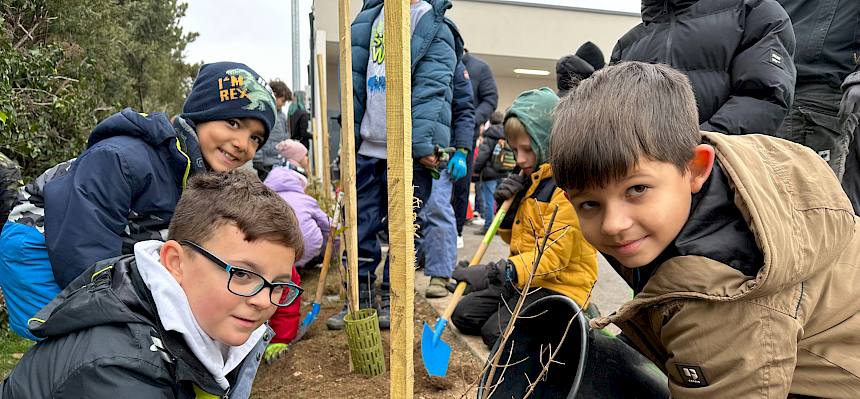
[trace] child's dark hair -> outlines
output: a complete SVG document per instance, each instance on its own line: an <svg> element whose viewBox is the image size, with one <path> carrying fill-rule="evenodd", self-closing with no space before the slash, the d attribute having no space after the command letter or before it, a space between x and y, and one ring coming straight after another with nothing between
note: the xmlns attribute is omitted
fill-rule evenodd
<svg viewBox="0 0 860 399"><path fill-rule="evenodd" d="M673 164L681 173L686 173L687 162L692 158L694 149L701 141L696 101L688 77L666 65L635 62L624 62L603 69L581 82L574 92L562 99L555 112L555 119L550 140L550 156L554 178L561 189L578 191L600 187L624 177L638 164L640 157Z"/></svg>
<svg viewBox="0 0 860 399"><path fill-rule="evenodd" d="M504 115L503 113L498 111L494 111L491 115L489 119L490 123L493 124L500 124L504 122Z"/></svg>
<svg viewBox="0 0 860 399"><path fill-rule="evenodd" d="M296 251L295 259L301 258L303 251L303 239L297 218L289 205L276 193L264 185L254 173L238 169L228 172L200 172L190 179L175 209L169 228L168 239L179 241L188 240L203 244L210 239L218 227L232 223L245 234L245 240L250 242L264 240L281 244Z"/></svg>
<svg viewBox="0 0 860 399"><path fill-rule="evenodd" d="M276 98L282 98L288 101L292 101L293 99L291 90L288 87L283 81L277 80L271 80L269 85L273 92Z"/></svg>

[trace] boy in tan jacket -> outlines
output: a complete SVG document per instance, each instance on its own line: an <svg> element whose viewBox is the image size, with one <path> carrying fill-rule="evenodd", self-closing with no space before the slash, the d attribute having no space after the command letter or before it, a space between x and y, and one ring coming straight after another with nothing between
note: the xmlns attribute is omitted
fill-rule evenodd
<svg viewBox="0 0 860 399"><path fill-rule="evenodd" d="M602 253L636 292L635 298L610 316L591 320L592 327L601 328L613 323L619 326L635 347L667 373L672 396L678 398L782 398L799 395L833 398L860 398L860 303L855 292L860 283L860 236L852 207L829 166L808 148L783 140L761 135L731 136L699 131L695 99L687 77L667 66L630 62L606 68L585 81L557 107L550 148L557 186L564 189L579 218L584 237Z"/></svg>

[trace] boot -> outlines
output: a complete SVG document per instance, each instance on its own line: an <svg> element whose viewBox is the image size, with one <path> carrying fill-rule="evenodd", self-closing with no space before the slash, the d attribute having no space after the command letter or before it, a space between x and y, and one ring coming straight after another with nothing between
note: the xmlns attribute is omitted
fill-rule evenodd
<svg viewBox="0 0 860 399"><path fill-rule="evenodd" d="M425 292L425 298L441 298L447 296L449 293L445 286L449 280L447 277L431 277L429 284Z"/></svg>
<svg viewBox="0 0 860 399"><path fill-rule="evenodd" d="M380 300L378 312L379 325L380 329L390 329L390 283L382 283L380 286Z"/></svg>
<svg viewBox="0 0 860 399"><path fill-rule="evenodd" d="M360 309L364 309L373 307L375 302L374 294L369 285L359 283L359 295L358 300ZM345 325L344 318L348 312L348 306L346 302L341 311L326 320L326 325L329 330L342 330Z"/></svg>

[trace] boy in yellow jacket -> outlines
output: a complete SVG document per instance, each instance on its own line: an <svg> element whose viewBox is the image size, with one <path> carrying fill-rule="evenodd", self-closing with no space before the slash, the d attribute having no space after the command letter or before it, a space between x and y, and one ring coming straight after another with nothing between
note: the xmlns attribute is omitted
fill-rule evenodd
<svg viewBox="0 0 860 399"><path fill-rule="evenodd" d="M857 232L858 219L831 168L816 154L804 146L763 135L732 136L699 131L696 102L688 78L666 65L627 62L603 69L585 81L557 107L551 142L552 164L559 187L565 190L578 215L585 238L597 248L636 292L636 297L612 315L591 320L592 327L601 328L613 323L620 327L633 345L666 372L672 398L772 398L801 397L860 398L860 304L856 294L860 279L860 236Z"/></svg>
<svg viewBox="0 0 860 399"><path fill-rule="evenodd" d="M587 304L588 294L597 277L596 250L583 239L575 212L555 183L552 170L547 158L547 146L552 125L552 113L559 99L551 89L546 87L521 93L506 112L504 128L506 139L516 154L517 166L525 175L514 174L502 180L494 195L497 205L516 195L513 204L500 228L500 235L511 247L510 257L494 263L457 268L452 275L455 280L468 282L470 291L455 308L451 321L464 334L481 335L486 346L492 347L511 319L510 309L514 307L531 272L554 207L559 208L547 246L537 266L525 306L548 295L565 295L584 308Z"/></svg>

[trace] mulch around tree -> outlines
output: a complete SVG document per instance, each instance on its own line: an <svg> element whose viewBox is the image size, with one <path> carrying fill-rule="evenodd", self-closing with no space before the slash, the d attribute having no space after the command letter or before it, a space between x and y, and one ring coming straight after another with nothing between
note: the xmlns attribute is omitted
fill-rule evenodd
<svg viewBox="0 0 860 399"><path fill-rule="evenodd" d="M345 331L329 331L325 325L325 320L340 310L342 302L332 302L324 300L319 316L305 336L298 342L293 343L285 356L270 365L262 364L255 380L252 398L384 398L389 396L389 372L375 377L366 377L350 371L347 339ZM447 328L442 338L452 346L452 354L447 377L443 379L429 377L423 365L420 351L421 337L424 321L434 322L437 316L436 312L416 294L414 331L415 331L413 358L414 366L414 398L473 398L476 393L474 386L481 370L482 364ZM315 293L319 275L319 268L299 271L302 275L302 285L305 290L303 312L307 311ZM338 294L339 277L333 270L326 280L326 295ZM382 336L387 370L389 366L389 331L383 329Z"/></svg>

